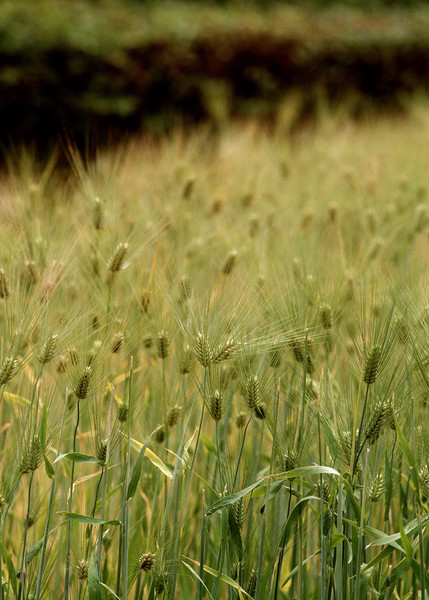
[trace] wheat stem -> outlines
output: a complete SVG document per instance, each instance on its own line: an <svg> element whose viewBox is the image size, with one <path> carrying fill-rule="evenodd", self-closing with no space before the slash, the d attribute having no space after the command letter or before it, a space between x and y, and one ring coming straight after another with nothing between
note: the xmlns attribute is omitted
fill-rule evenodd
<svg viewBox="0 0 429 600"><path fill-rule="evenodd" d="M364 419L368 400L369 390L370 384L367 385L364 402L364 406L363 407L355 445L354 452L353 469L351 475L352 479L354 479L359 458L364 446L364 442L360 447L360 442L361 438Z"/></svg>
<svg viewBox="0 0 429 600"><path fill-rule="evenodd" d="M40 559L37 578L35 596L35 600L39 600L42 588L43 572L44 567L47 544L49 529L56 484L55 474L52 479L52 480L48 505L48 510L45 525ZM68 401L68 389L66 389L65 397L58 443L57 454L58 456L60 454L60 450L64 425L65 417Z"/></svg>
<svg viewBox="0 0 429 600"><path fill-rule="evenodd" d="M107 442L106 457L105 463L106 465L104 476L103 487L101 499L100 518L103 519L106 498L108 478L108 470L107 465L109 464L111 448L111 437L113 417L114 396L115 390L114 386L112 385L110 400L109 421ZM102 541L103 531L103 525L100 525L98 537L98 553L97 557L98 567L98 576L100 580L101 574ZM102 470L101 478L103 475L103 468Z"/></svg>
<svg viewBox="0 0 429 600"><path fill-rule="evenodd" d="M31 493L34 476L34 471L32 469L28 488L27 505L27 509L24 533L22 553L20 573L20 584L18 594L18 600L22 599L20 598L22 593L25 600L26 595L26 566L25 562L26 546L30 517L31 501Z"/></svg>
<svg viewBox="0 0 429 600"><path fill-rule="evenodd" d="M71 555L71 519L68 517L67 532L66 559L66 567L64 596L65 600L68 600L70 596L70 577ZM74 481L74 473L75 463L73 460L72 463L70 481L70 489L67 510L72 511L72 505ZM76 452L76 441L80 418L80 399L77 397L77 415L73 438L73 452Z"/></svg>

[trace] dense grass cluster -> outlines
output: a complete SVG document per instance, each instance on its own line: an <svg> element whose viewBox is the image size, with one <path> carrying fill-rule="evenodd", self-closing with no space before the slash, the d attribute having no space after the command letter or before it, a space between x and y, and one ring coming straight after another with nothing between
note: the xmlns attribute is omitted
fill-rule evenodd
<svg viewBox="0 0 429 600"><path fill-rule="evenodd" d="M0 431L1 599L50 598L220 599L424 599L429 591L429 518L428 351L429 299L427 291L429 219L427 169L429 120L417 110L413 119L356 125L324 117L317 130L293 139L248 127L233 127L213 138L199 131L187 140L179 133L163 141L137 140L120 150L100 155L89 166L71 149L71 174L20 154L0 180L0 395Z"/></svg>

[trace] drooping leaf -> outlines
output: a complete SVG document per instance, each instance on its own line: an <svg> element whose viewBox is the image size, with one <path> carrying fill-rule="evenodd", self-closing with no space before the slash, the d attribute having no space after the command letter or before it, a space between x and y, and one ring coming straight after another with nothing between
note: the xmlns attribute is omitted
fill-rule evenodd
<svg viewBox="0 0 429 600"><path fill-rule="evenodd" d="M260 485L264 484L264 478L255 482L246 488L238 492L233 493L223 497L218 500L207 509L206 515L208 516L221 509L225 507L234 504L238 500L243 497L249 494Z"/></svg>
<svg viewBox="0 0 429 600"><path fill-rule="evenodd" d="M44 455L45 471L48 477L51 479L54 477L55 473L54 469L52 464L46 455L45 453Z"/></svg>
<svg viewBox="0 0 429 600"><path fill-rule="evenodd" d="M286 544L293 529L299 517L302 513L309 501L314 500L318 501L320 504L320 498L315 496L306 496L295 505L285 523L281 535L281 539L285 539Z"/></svg>
<svg viewBox="0 0 429 600"><path fill-rule="evenodd" d="M74 452L69 452L71 453L61 454L55 459L54 464L64 459L65 458L73 462L78 463L88 463L101 464L98 458L91 455L87 455L82 453Z"/></svg>
<svg viewBox="0 0 429 600"><path fill-rule="evenodd" d="M173 480L173 474L171 470L153 451L148 448L146 448L144 455L151 461L154 466L158 468L161 472L169 478ZM143 448L143 444L130 437L131 445L135 449L139 451Z"/></svg>
<svg viewBox="0 0 429 600"><path fill-rule="evenodd" d="M171 468L166 465L150 448L147 448L145 455L155 467L156 467L166 476L171 479L173 479L173 474Z"/></svg>
<svg viewBox="0 0 429 600"><path fill-rule="evenodd" d="M369 544L371 546L377 546L391 543L401 539L401 532L393 534L387 535L381 531L368 526L365 527L365 532L377 538L377 539ZM406 525L403 529L406 535L411 535L418 529L419 525L419 519L415 518ZM429 513L420 518L421 526L427 525L425 524L429 522Z"/></svg>
<svg viewBox="0 0 429 600"><path fill-rule="evenodd" d="M216 570L204 564L204 571L213 576L220 579L224 583L225 583L238 591L238 593L251 600L253 600L251 596L243 590L243 588L236 582L224 573L216 571ZM183 557L185 558L198 566L199 566L199 562L192 559L188 557ZM181 563L186 564L183 559Z"/></svg>
<svg viewBox="0 0 429 600"><path fill-rule="evenodd" d="M336 470L330 467L317 465L309 465L307 466L301 467L272 476L272 479L276 480L283 479L292 479L300 477L304 477L313 475L328 474L338 476L341 474Z"/></svg>
<svg viewBox="0 0 429 600"><path fill-rule="evenodd" d="M128 500L132 498L135 495L140 477L143 460L149 442L153 435L158 431L161 426L160 426L151 433L142 446L135 464L133 470L128 487L126 498Z"/></svg>
<svg viewBox="0 0 429 600"><path fill-rule="evenodd" d="M112 596L118 600L120 600L119 596L116 595L116 594L109 586L102 582L99 582L99 585L103 588L107 590Z"/></svg>
<svg viewBox="0 0 429 600"><path fill-rule="evenodd" d="M71 519L90 525L121 525L120 521L116 520L105 520L76 513L64 511L58 511L57 514L61 514Z"/></svg>
<svg viewBox="0 0 429 600"><path fill-rule="evenodd" d="M214 600L212 595L207 587L203 581L198 574L192 567L182 560L182 564L195 576L198 581L202 584L206 591L209 599Z"/></svg>

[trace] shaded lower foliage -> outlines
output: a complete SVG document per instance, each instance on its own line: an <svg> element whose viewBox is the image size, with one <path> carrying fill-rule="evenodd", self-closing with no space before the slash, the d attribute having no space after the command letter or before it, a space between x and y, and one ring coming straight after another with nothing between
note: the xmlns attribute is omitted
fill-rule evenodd
<svg viewBox="0 0 429 600"><path fill-rule="evenodd" d="M429 86L429 37L391 35L313 36L309 30L295 35L230 29L204 32L188 39L153 39L102 55L89 52L59 42L44 48L0 49L0 136L4 144L33 140L40 144L49 143L60 136L70 136L79 143L96 131L100 141L108 134L145 129L156 132L165 130L178 123L191 123L209 120L218 123L228 117L257 116L274 118L288 94L299 93L301 109L297 121L311 117L322 97L330 104L340 103L345 97L353 97L353 110L357 115L368 110L399 109L406 96L418 91L427 93Z"/></svg>

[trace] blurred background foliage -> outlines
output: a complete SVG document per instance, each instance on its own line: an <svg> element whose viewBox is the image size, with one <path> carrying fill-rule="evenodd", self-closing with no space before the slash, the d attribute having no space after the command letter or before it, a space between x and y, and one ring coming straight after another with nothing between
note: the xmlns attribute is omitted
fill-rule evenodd
<svg viewBox="0 0 429 600"><path fill-rule="evenodd" d="M274 123L285 111L293 112L289 122L292 130L313 118L322 106L342 106L353 115L359 116L369 111L404 110L411 96L428 93L429 86L429 0L345 0L341 3L322 0L273 2L265 0L242 1L232 0L173 2L149 2L145 0L19 0L1 0L0 5L0 138L4 146L33 140L42 146L69 137L78 144L95 133L99 141L136 130L165 131L176 125L207 121L218 127L231 118L259 117Z"/></svg>

